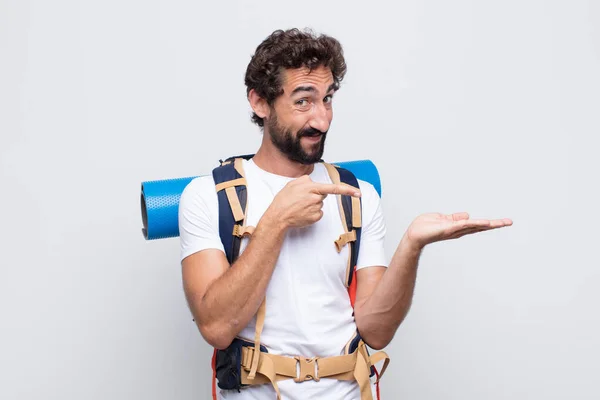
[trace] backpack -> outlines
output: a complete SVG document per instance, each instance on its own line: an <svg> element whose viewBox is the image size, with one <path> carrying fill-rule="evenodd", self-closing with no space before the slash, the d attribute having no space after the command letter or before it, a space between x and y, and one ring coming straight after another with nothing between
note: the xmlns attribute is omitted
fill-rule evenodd
<svg viewBox="0 0 600 400"><path fill-rule="evenodd" d="M219 160L221 164L212 171L218 198L219 226L219 234L228 260L231 266L236 261L239 255L242 238L251 235L254 228L246 225L247 184L242 165L243 160L250 160L254 154L229 157L225 161ZM212 383L213 399L216 399L216 380L221 389L237 390L246 385L241 382L241 361L249 349L253 349L251 359L252 368L247 378L254 380L259 359L259 354L268 352L266 348L260 344L260 336L264 323L266 305L264 300L256 315L256 330L254 343L237 337L228 348L223 350L214 350L212 361L213 376ZM356 266L359 254L362 220L361 198L338 194L338 207L344 230L334 244L339 253L345 245L350 246L345 282L353 309L356 297ZM359 188L358 180L352 172L339 166L323 162L333 183L343 183ZM346 354L354 352L362 341L357 331L346 347ZM376 369L370 365L371 376L378 374ZM279 392L275 383L271 382L275 388L279 397ZM377 391L379 396L379 385Z"/></svg>

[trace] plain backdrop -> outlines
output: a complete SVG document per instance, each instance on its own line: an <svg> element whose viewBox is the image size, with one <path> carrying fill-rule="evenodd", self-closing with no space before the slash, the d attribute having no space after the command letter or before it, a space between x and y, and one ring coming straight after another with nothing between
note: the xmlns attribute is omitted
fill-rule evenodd
<svg viewBox="0 0 600 400"><path fill-rule="evenodd" d="M420 213L468 211L475 218L512 218L515 226L427 246L421 258L413 307L387 350L392 360L382 384L383 400L599 399L600 318L599 190L600 78L600 3L594 0L422 1L205 2L184 0L54 1L0 0L0 399L37 400L209 399L211 348L203 342L188 311L182 288L178 238L144 241L139 200L141 181L208 174L219 158L256 151L262 133L252 124L243 81L246 66L257 45L276 28L306 27L335 36L343 44L349 71L335 100L335 114L324 156L329 161L372 159L381 173L389 259L410 222Z"/></svg>

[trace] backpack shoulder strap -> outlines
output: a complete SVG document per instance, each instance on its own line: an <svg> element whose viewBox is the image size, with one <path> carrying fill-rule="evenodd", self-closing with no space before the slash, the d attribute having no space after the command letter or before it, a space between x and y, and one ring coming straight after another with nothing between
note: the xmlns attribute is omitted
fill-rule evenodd
<svg viewBox="0 0 600 400"><path fill-rule="evenodd" d="M354 303L356 286L355 271L359 253L362 222L362 208L361 198L341 194L338 198L338 204L344 232L335 242L336 248L339 253L346 244L350 246L348 263L345 283L349 290L352 305ZM359 189L358 180L352 172L344 168L332 164L324 163L327 169L333 183L344 183Z"/></svg>
<svg viewBox="0 0 600 400"><path fill-rule="evenodd" d="M220 166L215 168L212 172L215 183L215 188L217 192L219 207L219 234L224 247L227 258L230 264L234 263L239 255L241 239L244 235L251 234L253 229L245 226L247 199L247 192L245 176L241 160L249 156L243 156L241 157L233 157L221 162Z"/></svg>
<svg viewBox="0 0 600 400"><path fill-rule="evenodd" d="M227 158L220 166L215 168L212 172L218 197L219 209L219 234L228 260L231 265L238 259L242 237L253 234L254 227L246 226L247 192L247 184L242 163L243 159L249 160L254 155L246 155ZM266 309L266 303L264 299L256 313L255 344L255 350L248 379L253 380L257 372L260 353L260 337L264 324ZM213 359L213 369L216 367ZM214 389L213 399L216 395Z"/></svg>

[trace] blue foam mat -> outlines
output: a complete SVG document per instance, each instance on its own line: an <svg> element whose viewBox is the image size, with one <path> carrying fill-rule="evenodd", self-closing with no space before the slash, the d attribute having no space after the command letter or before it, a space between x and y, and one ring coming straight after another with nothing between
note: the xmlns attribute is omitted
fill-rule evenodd
<svg viewBox="0 0 600 400"><path fill-rule="evenodd" d="M196 176L180 178L150 181L143 182L141 186L141 206L143 227L141 231L147 240L161 239L179 236L178 213L180 196L185 188ZM332 163L349 170L359 179L371 183L381 197L381 184L378 171L374 163L369 160L359 160L337 163Z"/></svg>

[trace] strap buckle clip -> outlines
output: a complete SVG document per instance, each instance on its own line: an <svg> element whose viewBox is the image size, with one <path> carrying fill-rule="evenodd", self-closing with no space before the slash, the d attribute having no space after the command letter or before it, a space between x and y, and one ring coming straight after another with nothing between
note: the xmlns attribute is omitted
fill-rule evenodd
<svg viewBox="0 0 600 400"><path fill-rule="evenodd" d="M255 229L254 227L250 226L243 226L238 224L234 224L233 231L233 235L240 238L250 236L252 235Z"/></svg>
<svg viewBox="0 0 600 400"><path fill-rule="evenodd" d="M307 358L295 356L294 358L296 361L297 376L293 379L297 383L306 381L313 380L318 382L320 379L318 375L318 361L319 357Z"/></svg>
<svg viewBox="0 0 600 400"><path fill-rule="evenodd" d="M338 252L339 253L340 253L342 249L347 243L351 242L355 242L357 239L357 235L356 230L353 229L352 231L341 234L339 238L335 241L335 245Z"/></svg>

